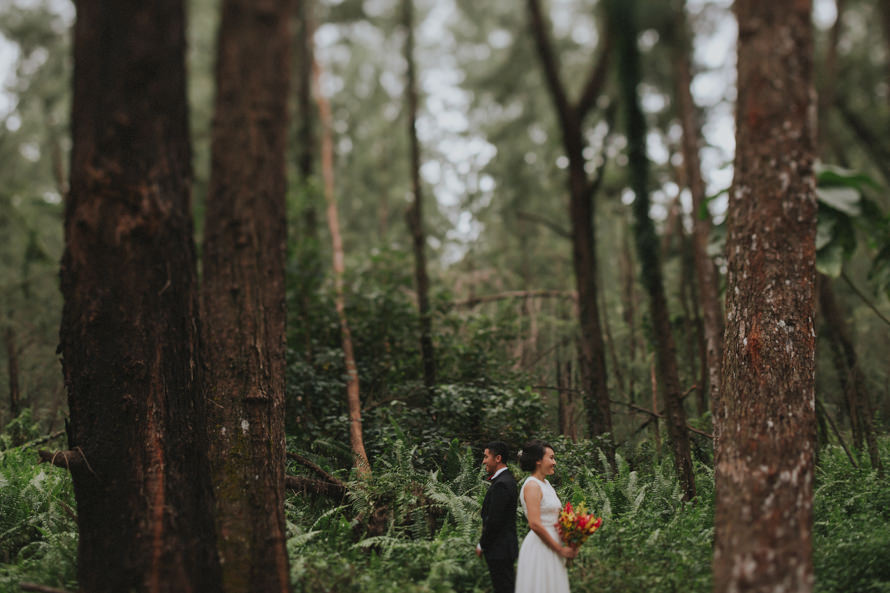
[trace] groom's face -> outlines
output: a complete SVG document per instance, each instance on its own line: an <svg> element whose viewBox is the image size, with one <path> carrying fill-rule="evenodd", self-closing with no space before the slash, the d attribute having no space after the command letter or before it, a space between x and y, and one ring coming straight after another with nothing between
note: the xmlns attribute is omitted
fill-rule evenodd
<svg viewBox="0 0 890 593"><path fill-rule="evenodd" d="M487 447L484 451L483 464L486 469L487 473L492 474L496 471L501 459L500 455L494 455Z"/></svg>

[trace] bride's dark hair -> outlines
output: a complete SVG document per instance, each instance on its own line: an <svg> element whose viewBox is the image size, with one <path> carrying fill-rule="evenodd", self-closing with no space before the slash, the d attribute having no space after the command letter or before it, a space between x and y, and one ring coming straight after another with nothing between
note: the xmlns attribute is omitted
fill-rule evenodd
<svg viewBox="0 0 890 593"><path fill-rule="evenodd" d="M535 439L528 442L524 445L519 456L519 464L522 471L531 472L535 470L537 462L543 459L546 448L553 450L550 444L540 440Z"/></svg>

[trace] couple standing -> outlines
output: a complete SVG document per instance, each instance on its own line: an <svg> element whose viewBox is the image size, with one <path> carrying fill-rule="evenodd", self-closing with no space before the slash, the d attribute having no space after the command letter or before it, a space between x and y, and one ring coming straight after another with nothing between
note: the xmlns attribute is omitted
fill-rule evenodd
<svg viewBox="0 0 890 593"><path fill-rule="evenodd" d="M576 556L577 550L562 543L556 525L562 506L555 491L546 478L553 473L556 464L552 447L545 442L534 440L524 446L519 459L521 469L530 473L517 494L517 483L506 465L510 451L504 443L497 441L487 444L484 453L483 464L490 475L490 487L483 501L482 509L483 531L475 553L485 556L495 593L569 593L568 577L565 560ZM517 556L516 511L518 497L529 523L530 530L518 552L518 569L514 570L514 561Z"/></svg>

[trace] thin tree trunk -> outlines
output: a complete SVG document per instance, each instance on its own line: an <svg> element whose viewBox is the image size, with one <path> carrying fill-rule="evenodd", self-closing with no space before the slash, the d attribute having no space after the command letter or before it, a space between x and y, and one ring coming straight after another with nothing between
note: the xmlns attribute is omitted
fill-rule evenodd
<svg viewBox="0 0 890 593"><path fill-rule="evenodd" d="M636 307L637 303L634 263L630 242L628 237L629 233L625 231L622 234L622 249L619 261L623 290L624 320L628 328L629 336L628 348L630 361L629 365L627 395L630 403L636 403L635 369L637 355Z"/></svg>
<svg viewBox="0 0 890 593"><path fill-rule="evenodd" d="M317 214L311 184L314 173L314 157L317 144L316 140L315 123L317 113L313 106L312 97L312 66L314 59L314 46L313 39L315 28L313 16L314 0L293 0L296 6L299 25L297 40L297 78L296 82L298 119L298 135L297 140L298 168L300 179L306 194L306 200L302 212L302 223L303 239L316 245L319 239Z"/></svg>
<svg viewBox="0 0 890 593"><path fill-rule="evenodd" d="M9 398L10 420L18 417L21 412L21 399L18 358L17 354L16 335L14 328L10 325L6 329L4 338L7 355L9 387Z"/></svg>
<svg viewBox="0 0 890 593"><path fill-rule="evenodd" d="M700 385L700 396L709 398L712 406L719 405L720 389L720 367L722 362L723 316L719 299L719 281L715 265L707 254L707 247L712 224L706 201L704 181L702 177L699 150L701 143L701 132L691 91L692 76L690 60L691 50L690 34L687 27L685 0L680 0L676 18L673 52L674 90L678 106L678 113L683 132L682 147L685 176L691 193L693 205L693 235L692 239L696 278L703 319L706 348L708 385Z"/></svg>
<svg viewBox="0 0 890 593"><path fill-rule="evenodd" d="M569 102L564 86L560 79L547 28L538 0L527 0L531 27L549 91L554 104L562 135L562 140L569 162L569 175L568 182L570 202L569 213L571 224L572 258L578 298L578 308L581 334L579 362L582 386L587 398L585 402L589 433L595 437L608 435L607 455L614 466L614 440L607 382L605 346L597 297L597 284L598 268L595 245L593 200L601 177L592 182L585 171L584 142L582 123L598 98L605 83L610 41L606 38L604 50L595 64L579 100L573 104Z"/></svg>
<svg viewBox="0 0 890 593"><path fill-rule="evenodd" d="M825 320L832 349L836 351L837 367L843 390L846 395L852 424L855 417L854 435L854 447L861 450L864 440L868 450L872 467L879 471L883 471L872 423L872 414L867 384L858 360L854 344L828 277L820 275L818 281L820 310Z"/></svg>
<svg viewBox="0 0 890 593"><path fill-rule="evenodd" d="M207 198L202 267L202 344L204 348L204 388L209 404L210 458L215 497L218 543L225 593L246 593L254 590L286 592L290 590L284 509L285 434L284 427L285 353L285 251L286 247L285 160L290 63L290 5L288 0L257 3L250 0L223 0L216 69L217 92L212 132L210 185Z"/></svg>
<svg viewBox="0 0 890 593"><path fill-rule="evenodd" d="M812 25L810 0L736 0L735 9L739 24L735 175L729 201L727 250L728 279L722 394L717 417L714 591L809 593L813 586L812 543L812 510L816 427L814 398L815 338L815 245L817 205L814 193L815 109L812 74Z"/></svg>
<svg viewBox="0 0 890 593"><path fill-rule="evenodd" d="M879 0L878 4L881 10L882 21L884 30L886 51L885 52L887 62L885 65L886 71L887 83L890 84L890 4L883 0ZM838 13L840 16L840 6L838 9Z"/></svg>
<svg viewBox="0 0 890 593"><path fill-rule="evenodd" d="M424 383L428 391L434 387L436 380L436 367L432 336L432 316L429 300L429 282L425 252L426 237L423 226L422 207L423 203L420 174L420 149L416 126L418 107L418 98L414 54L414 29L413 0L403 0L403 25L406 31L405 56L407 67L406 95L408 107L409 136L411 151L411 177L414 200L412 205L406 213L407 222L412 237L415 265L415 278L420 320L420 346L423 369Z"/></svg>
<svg viewBox="0 0 890 593"><path fill-rule="evenodd" d="M74 78L70 191L65 211L65 249L61 269L61 287L64 300L59 345L69 405L68 453L77 507L79 529L78 580L80 589L92 593L142 592L147 593L220 591L220 577L213 522L213 503L208 466L204 399L195 374L200 366L196 264L189 199L191 171L185 80L185 24L182 0L158 0L154 2L78 0L74 37Z"/></svg>
<svg viewBox="0 0 890 593"><path fill-rule="evenodd" d="M684 500L692 500L696 495L685 409L682 402L674 341L663 283L658 240L653 223L649 215L648 174L649 163L646 155L645 122L636 90L641 81L635 18L635 2L631 0L613 0L609 6L614 30L618 32L619 44L619 76L626 115L629 163L631 174L630 182L635 195L633 204L635 241L641 264L642 281L649 295L649 310L652 321L657 375L665 400L667 423L677 474L684 492Z"/></svg>
<svg viewBox="0 0 890 593"><path fill-rule="evenodd" d="M334 161L332 121L330 106L319 85L320 73L318 62L313 61L313 78L320 118L322 143L321 160L325 199L327 204L326 213L332 244L333 267L336 296L335 303L341 330L341 340L348 379L347 388L347 399L349 414L349 434L357 471L360 476L366 477L370 476L371 470L363 441L359 379L352 340L345 309L344 280L345 267L344 254L334 188Z"/></svg>

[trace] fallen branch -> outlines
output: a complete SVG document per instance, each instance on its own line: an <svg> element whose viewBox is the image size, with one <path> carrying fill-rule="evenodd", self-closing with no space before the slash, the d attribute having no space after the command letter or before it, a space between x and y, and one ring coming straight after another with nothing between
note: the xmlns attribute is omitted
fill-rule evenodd
<svg viewBox="0 0 890 593"><path fill-rule="evenodd" d="M64 429L52 433L29 442L21 446L22 449L32 447L37 445L42 444L57 438L66 434Z"/></svg>
<svg viewBox="0 0 890 593"><path fill-rule="evenodd" d="M19 582L19 588L23 591L42 593L72 593L64 589L51 587L28 582Z"/></svg>
<svg viewBox="0 0 890 593"><path fill-rule="evenodd" d="M323 480L331 483L344 490L347 488L346 484L307 458L297 453L291 452L287 452L287 458L293 460L310 469L323 478Z"/></svg>
<svg viewBox="0 0 890 593"><path fill-rule="evenodd" d="M452 307L474 307L479 304L503 300L512 299L545 298L566 298L576 300L578 295L575 291L557 290L532 290L528 291L511 291L489 295L484 295L460 301L456 301L451 304Z"/></svg>
<svg viewBox="0 0 890 593"><path fill-rule="evenodd" d="M650 415L650 419L645 422L642 426L638 428L635 434L647 426L653 421L658 418L662 419L666 416L662 413L657 413L645 408L630 403L618 402L616 403L622 403L634 410ZM690 431L713 440L713 435L700 430L687 424L686 428Z"/></svg>
<svg viewBox="0 0 890 593"><path fill-rule="evenodd" d="M287 489L299 492L326 496L332 498L341 498L345 497L347 490L344 484L300 476L285 476L285 485Z"/></svg>

